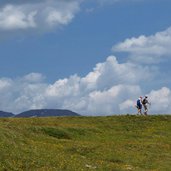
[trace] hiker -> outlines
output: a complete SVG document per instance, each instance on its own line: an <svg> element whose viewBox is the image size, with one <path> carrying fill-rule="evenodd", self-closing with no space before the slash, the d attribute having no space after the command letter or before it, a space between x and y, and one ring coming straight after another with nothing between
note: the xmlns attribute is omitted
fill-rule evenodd
<svg viewBox="0 0 171 171"><path fill-rule="evenodd" d="M148 105L150 105L149 101L148 100L148 96L146 95L142 101L142 104L144 108L144 115L147 115L148 109Z"/></svg>
<svg viewBox="0 0 171 171"><path fill-rule="evenodd" d="M141 114L142 116L141 108L142 110L142 97L140 96L137 101L137 102L136 106L138 110L138 114Z"/></svg>

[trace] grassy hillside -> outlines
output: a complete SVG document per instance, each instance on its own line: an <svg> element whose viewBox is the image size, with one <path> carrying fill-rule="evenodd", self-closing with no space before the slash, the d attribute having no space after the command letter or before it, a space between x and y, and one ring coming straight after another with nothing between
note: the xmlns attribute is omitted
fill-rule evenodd
<svg viewBox="0 0 171 171"><path fill-rule="evenodd" d="M108 117L68 117L46 118L4 118L0 119L0 170L7 170L18 171L22 170L26 171L28 170L32 171L37 170L44 171L74 171L99 170L103 171L146 170L154 170L165 171L170 170L171 162L171 116L150 116L146 117L142 116L112 116Z"/></svg>

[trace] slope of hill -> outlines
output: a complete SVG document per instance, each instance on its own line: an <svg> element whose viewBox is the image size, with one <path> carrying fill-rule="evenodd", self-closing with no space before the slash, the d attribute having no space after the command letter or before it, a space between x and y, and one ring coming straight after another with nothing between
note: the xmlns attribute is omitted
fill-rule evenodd
<svg viewBox="0 0 171 171"><path fill-rule="evenodd" d="M0 117L13 117L14 115L15 114L7 112L1 111L0 112Z"/></svg>
<svg viewBox="0 0 171 171"><path fill-rule="evenodd" d="M131 170L159 170L161 171L170 170L171 158L171 116L110 116L106 117L78 117L32 118L0 118L0 170L19 170L17 171L30 170L73 171L80 170L84 171L93 170L103 171L105 170L109 171L116 170L120 171Z"/></svg>
<svg viewBox="0 0 171 171"><path fill-rule="evenodd" d="M69 110L53 109L34 109L36 110L31 110L23 112L15 116L16 117L43 117L58 116L80 116L80 115L76 113Z"/></svg>

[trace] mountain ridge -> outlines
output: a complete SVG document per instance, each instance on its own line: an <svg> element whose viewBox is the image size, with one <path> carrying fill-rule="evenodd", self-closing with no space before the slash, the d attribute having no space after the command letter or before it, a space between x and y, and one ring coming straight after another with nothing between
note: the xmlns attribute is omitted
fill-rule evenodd
<svg viewBox="0 0 171 171"><path fill-rule="evenodd" d="M14 115L14 114L10 112L0 111L0 117L13 117Z"/></svg>
<svg viewBox="0 0 171 171"><path fill-rule="evenodd" d="M9 112L1 111L0 110L0 115L1 119L3 117L48 117L63 116L81 116L81 115L77 113L70 110L64 109L31 109L33 110L28 110L20 113L18 114L14 114Z"/></svg>

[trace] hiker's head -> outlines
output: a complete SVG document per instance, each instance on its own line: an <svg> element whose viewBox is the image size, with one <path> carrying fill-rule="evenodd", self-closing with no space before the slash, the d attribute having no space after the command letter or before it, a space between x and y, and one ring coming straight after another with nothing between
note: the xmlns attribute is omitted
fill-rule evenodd
<svg viewBox="0 0 171 171"><path fill-rule="evenodd" d="M147 94L145 97L146 98L148 98Z"/></svg>
<svg viewBox="0 0 171 171"><path fill-rule="evenodd" d="M140 96L140 99L142 99L142 96Z"/></svg>

